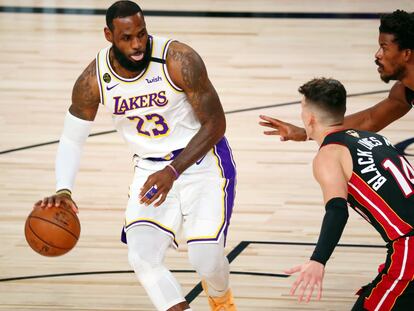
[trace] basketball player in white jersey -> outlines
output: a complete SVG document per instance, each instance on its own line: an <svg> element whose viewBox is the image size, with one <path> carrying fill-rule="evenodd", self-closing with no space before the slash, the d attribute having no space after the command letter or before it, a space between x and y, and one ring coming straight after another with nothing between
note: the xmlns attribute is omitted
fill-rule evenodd
<svg viewBox="0 0 414 311"><path fill-rule="evenodd" d="M234 200L236 172L231 150L224 135L226 123L224 113L218 96L208 77L204 63L198 54L189 46L175 41L148 35L142 9L132 1L118 1L107 10L105 36L112 46L102 49L77 80L73 88L72 103L66 116L56 158L57 193L36 203L43 207L65 204L77 212L77 206L70 196L78 168L82 149L100 104L112 114L115 127L132 149L135 162L135 176L130 188L130 197L125 215L124 240L127 244L129 261L157 310L191 310L177 281L163 264L165 253L169 246L177 246L176 233L182 229L188 244L188 253L190 261L202 279L203 287L207 294L211 310L236 310L229 284L229 263L223 251Z"/></svg>

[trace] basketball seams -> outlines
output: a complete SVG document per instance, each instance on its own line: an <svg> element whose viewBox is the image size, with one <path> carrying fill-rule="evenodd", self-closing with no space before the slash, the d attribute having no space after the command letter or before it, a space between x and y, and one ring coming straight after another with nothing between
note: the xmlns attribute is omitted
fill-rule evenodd
<svg viewBox="0 0 414 311"><path fill-rule="evenodd" d="M30 219L31 218L35 218L52 224L64 230L74 237L76 240L77 241L78 241L78 237L70 231L64 227L54 222L44 218L42 218L38 216L34 216L30 215L29 218L29 225L31 228Z"/></svg>
<svg viewBox="0 0 414 311"><path fill-rule="evenodd" d="M43 240L33 229L31 225L30 220L31 217L29 217L28 221L28 225L30 230L33 235L46 245L48 245L50 247L63 250L69 250L72 248L64 248L56 246L53 245ZM42 252L41 254L43 254Z"/></svg>

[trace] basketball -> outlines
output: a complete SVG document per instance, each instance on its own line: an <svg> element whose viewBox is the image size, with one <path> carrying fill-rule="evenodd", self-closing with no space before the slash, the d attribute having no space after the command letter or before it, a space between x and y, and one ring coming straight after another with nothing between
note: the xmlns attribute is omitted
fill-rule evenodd
<svg viewBox="0 0 414 311"><path fill-rule="evenodd" d="M25 236L28 243L31 248L38 253L44 256L54 257L62 255L70 251L76 244L79 238L80 232L80 223L78 217L71 209L64 207L53 207L47 208L35 207L28 217L25 224Z"/></svg>

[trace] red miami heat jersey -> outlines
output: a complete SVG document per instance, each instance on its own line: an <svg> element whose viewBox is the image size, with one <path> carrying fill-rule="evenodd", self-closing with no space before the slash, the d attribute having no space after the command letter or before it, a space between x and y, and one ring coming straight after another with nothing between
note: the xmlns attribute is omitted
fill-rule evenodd
<svg viewBox="0 0 414 311"><path fill-rule="evenodd" d="M374 226L386 242L392 241L413 231L414 223L414 169L404 156L400 155L397 151L385 137L371 132L352 130L343 130L326 135L321 147L330 144L338 144L347 147L352 157L353 167L352 176L348 182L348 204Z"/></svg>

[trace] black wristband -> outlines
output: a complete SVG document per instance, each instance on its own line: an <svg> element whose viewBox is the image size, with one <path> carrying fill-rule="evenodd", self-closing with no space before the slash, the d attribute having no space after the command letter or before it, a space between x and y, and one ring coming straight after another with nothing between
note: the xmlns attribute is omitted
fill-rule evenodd
<svg viewBox="0 0 414 311"><path fill-rule="evenodd" d="M348 218L348 214L347 201L343 198L335 197L337 198L333 198L327 202L325 207L326 211L322 224L320 233L319 238L314 251L310 259L318 262L324 265L326 264L340 239Z"/></svg>

